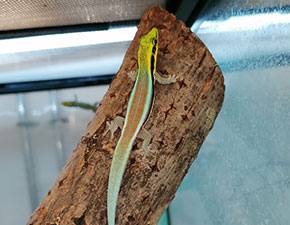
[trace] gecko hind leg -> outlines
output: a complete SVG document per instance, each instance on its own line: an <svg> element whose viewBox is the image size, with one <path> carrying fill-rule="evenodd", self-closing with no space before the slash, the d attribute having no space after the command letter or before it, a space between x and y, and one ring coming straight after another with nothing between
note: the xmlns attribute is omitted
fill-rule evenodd
<svg viewBox="0 0 290 225"><path fill-rule="evenodd" d="M111 140L113 139L114 135L114 134L117 130L119 127L122 131L122 129L124 125L124 120L125 120L124 118L120 116L116 116L114 120L109 122L107 122L108 128L104 133L103 136L105 136L110 129L111 135Z"/></svg>
<svg viewBox="0 0 290 225"><path fill-rule="evenodd" d="M167 77L163 77L157 72L154 73L154 78L159 82L157 83L164 84L168 84L176 82L177 79L175 75L170 75Z"/></svg>
<svg viewBox="0 0 290 225"><path fill-rule="evenodd" d="M113 139L114 135L118 128L123 129L125 119L124 118L120 116L116 116L114 120L109 122L107 122L108 128L104 133L103 136L105 136L109 130L111 133L111 139ZM139 138L143 139L142 148L145 152L149 152L150 148L149 147L152 137L152 136L149 131L142 127L138 135Z"/></svg>
<svg viewBox="0 0 290 225"><path fill-rule="evenodd" d="M138 137L142 139L143 139L142 148L145 152L149 152L150 148L150 145L149 147L152 137L152 136L148 130L146 130L143 126L138 134Z"/></svg>

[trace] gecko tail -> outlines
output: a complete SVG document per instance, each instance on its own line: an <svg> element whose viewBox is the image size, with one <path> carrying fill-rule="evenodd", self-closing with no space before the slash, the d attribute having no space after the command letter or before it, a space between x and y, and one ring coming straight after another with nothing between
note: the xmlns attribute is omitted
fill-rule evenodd
<svg viewBox="0 0 290 225"><path fill-rule="evenodd" d="M115 149L110 171L108 187L107 202L107 209L108 225L115 225L116 209L119 192L123 175L125 171L127 163L130 153L132 147L132 143L121 138L119 139L123 141L119 141Z"/></svg>

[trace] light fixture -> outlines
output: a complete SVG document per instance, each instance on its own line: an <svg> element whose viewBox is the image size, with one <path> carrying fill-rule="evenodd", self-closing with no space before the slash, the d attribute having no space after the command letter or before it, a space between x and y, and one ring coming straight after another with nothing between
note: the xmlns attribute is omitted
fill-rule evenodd
<svg viewBox="0 0 290 225"><path fill-rule="evenodd" d="M262 28L270 25L285 24L290 23L290 14L272 13L265 13L263 14L248 15L238 16L233 16L225 20L212 20L214 21L209 20L202 22L202 23L199 28L198 33L204 33L227 32L237 31L254 30L258 30Z"/></svg>
<svg viewBox="0 0 290 225"><path fill-rule="evenodd" d="M132 27L124 28L118 28L101 31L78 32L74 33L70 33L47 35L43 35L30 37L16 38L10 39L0 40L0 54L7 54L25 52L38 51L43 50L64 48L82 46L102 44L118 42L129 41L133 39L135 34L137 30L136 26Z"/></svg>

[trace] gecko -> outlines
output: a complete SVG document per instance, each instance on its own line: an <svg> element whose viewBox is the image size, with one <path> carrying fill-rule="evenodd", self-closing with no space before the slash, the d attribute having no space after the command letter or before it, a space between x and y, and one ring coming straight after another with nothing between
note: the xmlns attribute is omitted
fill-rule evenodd
<svg viewBox="0 0 290 225"><path fill-rule="evenodd" d="M119 116L116 117L113 122L109 123L109 129L111 132L111 139L113 138L113 134L118 128L122 129L121 134L114 151L110 172L108 185L107 204L107 209L108 225L115 225L116 209L122 178L124 174L129 156L135 139L137 136L143 139L142 149L149 152L149 145L152 138L151 134L143 126L149 116L153 104L155 79L161 84L169 84L176 81L176 76L169 76L165 78L158 74L156 70L156 65L158 46L158 29L154 26L147 34L141 37L138 52L138 69L137 73L135 72L128 73L129 77L135 82L129 98L125 119Z"/></svg>
<svg viewBox="0 0 290 225"><path fill-rule="evenodd" d="M84 109L91 110L95 113L98 107L99 103L99 102L94 103L96 104L91 104L83 102L80 102L76 100L74 101L68 101L62 102L60 103L64 106L71 107L78 107Z"/></svg>

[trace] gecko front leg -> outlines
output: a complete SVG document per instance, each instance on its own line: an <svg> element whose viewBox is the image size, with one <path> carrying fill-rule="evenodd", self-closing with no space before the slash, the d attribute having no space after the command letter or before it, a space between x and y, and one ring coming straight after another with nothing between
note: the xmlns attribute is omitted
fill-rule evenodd
<svg viewBox="0 0 290 225"><path fill-rule="evenodd" d="M168 84L176 82L177 79L175 75L169 75L168 77L164 77L159 74L159 73L155 71L154 74L154 79L157 80L158 83L163 84ZM129 74L128 75L132 81L135 81L137 76L137 71L131 71L127 73Z"/></svg>
<svg viewBox="0 0 290 225"><path fill-rule="evenodd" d="M176 82L177 79L175 75L170 75L167 77L163 77L157 72L155 72L154 75L154 79L155 79L159 82L157 83L164 84L168 84Z"/></svg>
<svg viewBox="0 0 290 225"><path fill-rule="evenodd" d="M132 81L135 81L137 76L137 71L130 71L129 73L128 71L128 75Z"/></svg>

